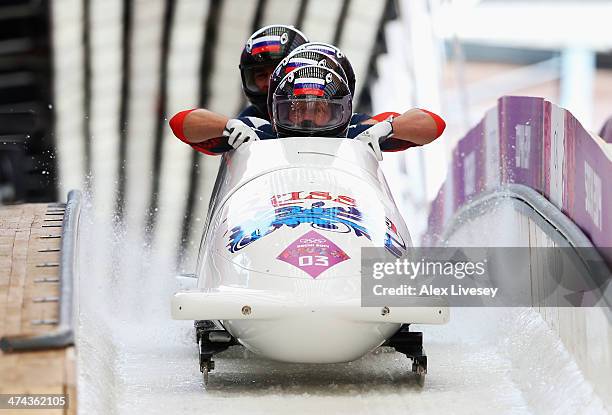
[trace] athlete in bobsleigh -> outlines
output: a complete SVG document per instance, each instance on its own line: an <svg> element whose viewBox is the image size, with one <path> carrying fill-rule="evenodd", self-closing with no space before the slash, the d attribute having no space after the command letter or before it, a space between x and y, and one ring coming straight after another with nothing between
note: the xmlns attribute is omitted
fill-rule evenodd
<svg viewBox="0 0 612 415"><path fill-rule="evenodd" d="M361 248L380 247L394 257L401 258L411 245L410 235L389 191L375 154L390 136L419 146L437 137L437 125L427 113L416 110L370 126L351 140L347 139L352 116L352 94L345 77L331 68L319 64L303 66L287 71L276 87L271 100L272 123L270 132L253 126L241 127L238 121L204 110L193 111L185 121L181 138L196 148L208 140L224 136L235 150L224 152L210 204L195 275L197 282L189 289L177 292L172 299L173 318L195 320L201 372L207 385L209 373L214 367L213 356L233 345L242 345L258 355L283 362L328 363L353 361L382 345L393 347L413 361L412 369L422 380L427 368L421 333L409 331L409 324L441 324L448 320L448 310L443 302L411 307L361 307Z"/></svg>
<svg viewBox="0 0 612 415"><path fill-rule="evenodd" d="M271 109L272 94L280 79L291 71L305 65L316 64L329 66L340 74L348 85L352 97L355 91L355 74L348 58L335 46L318 42L308 42L305 36L295 28L282 25L271 25L254 32L246 43L241 54L240 67L243 90L251 104L234 119L202 109L182 110L171 119L170 125L175 135L198 151L211 155L224 153L252 139L264 139L277 138L278 134L268 122L272 116ZM440 136L445 128L445 123L438 115L422 109L413 109L401 115L397 113L382 113L373 117L363 114L352 114L347 137L369 142L378 159L382 159L381 151L400 151L411 147L425 144Z"/></svg>
<svg viewBox="0 0 612 415"><path fill-rule="evenodd" d="M263 138L276 138L269 125L269 114L266 106L269 86L270 76L281 60L298 47L308 42L304 34L292 26L282 25L269 25L256 31L247 39L241 53L239 66L243 91L250 104L238 114L234 124L240 125L244 124L252 128L262 128L261 134ZM190 142L185 133L185 129L189 130L191 122L185 127L186 118L192 118L198 113L203 114L215 125L224 116L207 111L192 109L179 112L170 119L170 126L175 135L181 140L190 144L198 151L210 155L218 155L237 147L243 140L228 142L228 136L209 137L209 134L214 134L214 128L205 132L207 140L195 142Z"/></svg>
<svg viewBox="0 0 612 415"><path fill-rule="evenodd" d="M258 30L249 37L241 53L239 68L241 75L243 91L250 104L237 116L242 117L255 117L270 121L266 107L269 78L277 65L291 52L308 41L305 35L297 29L291 26L281 25L269 25Z"/></svg>

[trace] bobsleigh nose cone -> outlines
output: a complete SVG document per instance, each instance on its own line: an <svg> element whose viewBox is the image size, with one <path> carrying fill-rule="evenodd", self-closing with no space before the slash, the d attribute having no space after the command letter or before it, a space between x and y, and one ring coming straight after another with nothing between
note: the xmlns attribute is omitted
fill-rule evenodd
<svg viewBox="0 0 612 415"><path fill-rule="evenodd" d="M321 312L311 311L302 315L280 320L252 321L242 320L224 321L224 325L231 334L239 339L242 344L253 352L277 361L300 363L338 363L356 360L377 347L399 329L400 324L384 323L365 323L350 321L327 315Z"/></svg>

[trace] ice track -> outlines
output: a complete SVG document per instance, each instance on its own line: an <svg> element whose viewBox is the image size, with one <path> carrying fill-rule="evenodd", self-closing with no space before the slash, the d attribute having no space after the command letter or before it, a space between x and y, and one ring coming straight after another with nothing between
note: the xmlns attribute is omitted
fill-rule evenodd
<svg viewBox="0 0 612 415"><path fill-rule="evenodd" d="M78 340L79 360L79 402L81 414L174 414L192 413L213 414L353 414L357 413L380 414L434 413L457 414L606 414L604 404L583 377L572 357L538 313L530 309L453 309L449 325L419 327L424 333L424 344L430 362L424 388L419 387L410 369L410 361L400 354L385 348L349 364L319 365L282 364L261 359L240 348L233 348L217 356L208 391L203 390L192 323L170 320L169 299L175 288L170 262L174 255L149 250L138 238L130 238L130 233L114 234L108 225L93 218L92 211L83 211L80 265L80 310ZM494 214L497 224L509 219Z"/></svg>

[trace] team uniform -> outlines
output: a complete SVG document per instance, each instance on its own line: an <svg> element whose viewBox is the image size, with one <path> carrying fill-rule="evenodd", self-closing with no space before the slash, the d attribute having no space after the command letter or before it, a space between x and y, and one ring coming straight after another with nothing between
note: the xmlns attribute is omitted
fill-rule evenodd
<svg viewBox="0 0 612 415"><path fill-rule="evenodd" d="M372 124L363 124L365 121L372 120L379 122L387 120L391 117L396 117L401 114L394 112L384 112L371 117L365 114L354 114L349 129L347 137L350 138L354 138L374 125ZM383 152L394 152L403 151L409 148L419 146L419 145L409 141L391 137L389 137L379 145ZM436 124L438 138L442 133L446 126L442 118L436 114L420 108L420 110L430 115Z"/></svg>
<svg viewBox="0 0 612 415"><path fill-rule="evenodd" d="M170 125L176 137L188 144L195 150L208 155L219 155L233 149L229 144L226 137L220 137L211 139L198 143L191 143L183 136L183 123L185 116L193 110L189 110L178 113L170 121ZM398 117L400 114L392 112L385 112L371 117L367 114L357 113L353 114L346 138L353 139L361 133L370 128L374 124L363 124L367 121L372 120L379 122L387 120L390 117ZM268 121L258 117L250 116L242 116L236 118L241 121L254 130L260 140L276 139L278 136L273 130L272 126ZM408 141L390 137L381 144L381 150L385 152L393 152L402 151L418 145ZM437 115L425 110L421 110L430 114L434 119L438 128L439 136L444 129L444 121Z"/></svg>
<svg viewBox="0 0 612 415"><path fill-rule="evenodd" d="M213 138L199 143L192 143L187 140L183 132L183 123L185 118L192 110L188 110L177 113L170 121L170 126L175 136L184 142L188 144L195 150L208 155L219 155L234 148L228 144L228 139L224 137ZM236 118L241 121L249 127L254 130L260 140L273 139L278 138L274 132L270 123L266 120L260 118L247 116Z"/></svg>
<svg viewBox="0 0 612 415"><path fill-rule="evenodd" d="M237 118L228 120L221 136L198 143L191 143L183 136L183 122L189 111L183 111L169 121L173 131L178 138L189 144L196 150L206 154L217 155L233 149L250 140L263 140L297 136L330 137L345 137L362 141L372 148L378 160L382 159L381 151L401 151L417 145L409 141L391 137L393 130L391 119L400 115L396 113L384 113L371 117L365 114L355 114L352 110L352 98L354 94L355 78L351 65L342 52L332 45L313 43L297 44L306 40L299 32L287 27L268 27L252 36L245 46L240 64L244 91L252 105L241 112ZM259 89L261 71L255 72L270 63L271 58L282 60L273 71L268 83L270 94ZM423 110L433 118L438 128L438 137L444 129L444 123L438 115ZM273 117L273 125L268 121L265 112ZM275 56L266 56L273 52Z"/></svg>
<svg viewBox="0 0 612 415"><path fill-rule="evenodd" d="M250 105L245 108L238 114L237 118L246 117L254 117L264 119L269 121L267 116L262 113L257 106L253 105Z"/></svg>

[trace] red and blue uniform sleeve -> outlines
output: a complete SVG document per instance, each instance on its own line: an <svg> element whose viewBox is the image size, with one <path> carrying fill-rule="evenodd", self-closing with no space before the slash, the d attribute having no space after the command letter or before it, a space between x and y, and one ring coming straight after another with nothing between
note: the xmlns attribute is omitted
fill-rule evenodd
<svg viewBox="0 0 612 415"><path fill-rule="evenodd" d="M245 108L238 114L238 118L245 117L254 117L264 119L269 122L269 118L267 114L263 114L257 107L253 105L250 105Z"/></svg>
<svg viewBox="0 0 612 415"><path fill-rule="evenodd" d="M364 121L373 120L380 122L384 121L392 117L400 116L401 114L394 112L384 112L371 117L367 116L363 117L362 113L360 118L352 118L351 123L351 127L349 130L349 138L354 138L355 136L371 127L371 124L362 124ZM409 141L391 137L381 143L381 150L387 152L392 152L403 151L409 148L414 147L419 145ZM446 127L445 123L441 117L436 114L426 110L418 108L420 110L430 115L436 124L437 131L436 138L440 136ZM353 125L353 120L359 120L358 122Z"/></svg>
<svg viewBox="0 0 612 415"><path fill-rule="evenodd" d="M191 109L189 110L182 111L173 116L169 122L171 128L175 136L185 143L190 145L194 149L202 153L209 155L216 155L222 153L223 143L223 137L213 139L198 143L192 143L188 141L184 134L184 121L188 114L196 109ZM232 148L227 144L227 140L225 140L225 145L229 147L226 151Z"/></svg>
<svg viewBox="0 0 612 415"><path fill-rule="evenodd" d="M386 120L390 118L391 117L397 117L401 115L400 113L394 112L385 112L378 114L371 117L371 119L378 121L376 122L381 122Z"/></svg>
<svg viewBox="0 0 612 415"><path fill-rule="evenodd" d="M185 143L190 145L196 151L209 155L219 155L233 149L229 144L226 137L217 137L197 143L192 143L188 141L183 132L185 117L195 109L178 112L169 122L171 128L175 136ZM276 138L271 126L266 120L261 120L250 117L241 117L237 118L253 129L261 140Z"/></svg>
<svg viewBox="0 0 612 415"><path fill-rule="evenodd" d="M184 135L183 128L185 117L190 113L196 109L191 109L189 110L182 111L176 114L170 119L169 124L175 136L184 142L188 143Z"/></svg>
<svg viewBox="0 0 612 415"><path fill-rule="evenodd" d="M377 122L381 122L390 118L391 116L396 117L401 114L394 112L384 112L371 117L371 116L364 114L354 114L351 119L351 123L348 134L348 138L354 138L358 135L372 126L374 124L370 123L364 124L364 122L373 120ZM381 150L387 152L402 151L412 147L417 145L408 141L395 138L389 138L381 144Z"/></svg>
<svg viewBox="0 0 612 415"><path fill-rule="evenodd" d="M409 141L403 140L396 138L391 137L386 140L380 145L382 151L387 152L394 152L403 151L407 149L418 145ZM402 115L396 112L384 112L371 117L378 122L384 121L392 117L397 117Z"/></svg>
<svg viewBox="0 0 612 415"><path fill-rule="evenodd" d="M362 123L371 119L371 118L368 114L360 113L353 113L351 117L350 124L351 125L356 125Z"/></svg>
<svg viewBox="0 0 612 415"><path fill-rule="evenodd" d="M446 125L443 119L438 115L434 113L424 109L418 108L420 110L426 113L432 117L436 124L437 130L436 138L440 136L442 134L446 127Z"/></svg>

